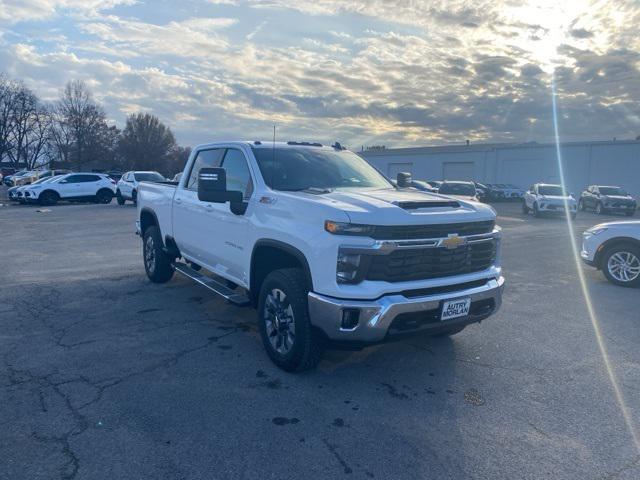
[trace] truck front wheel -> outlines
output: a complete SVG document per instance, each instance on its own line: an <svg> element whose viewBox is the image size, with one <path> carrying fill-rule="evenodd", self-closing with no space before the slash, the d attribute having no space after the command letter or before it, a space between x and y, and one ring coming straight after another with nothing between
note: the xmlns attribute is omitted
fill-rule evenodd
<svg viewBox="0 0 640 480"><path fill-rule="evenodd" d="M314 330L311 324L308 309L307 298L308 292L306 279L302 270L298 268L287 268L274 271L268 274L261 286L258 302L258 322L263 343L268 355L276 365L286 371L297 372L314 368L321 359L323 351L322 339Z"/></svg>
<svg viewBox="0 0 640 480"><path fill-rule="evenodd" d="M168 281L172 278L174 271L171 265L172 259L164 250L160 231L158 227L154 225L147 228L144 233L143 240L143 257L145 270L149 279L155 283L164 283Z"/></svg>

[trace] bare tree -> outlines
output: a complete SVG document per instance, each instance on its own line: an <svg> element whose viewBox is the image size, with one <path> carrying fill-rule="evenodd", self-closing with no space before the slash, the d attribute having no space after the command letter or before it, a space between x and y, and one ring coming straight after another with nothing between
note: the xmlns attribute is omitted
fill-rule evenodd
<svg viewBox="0 0 640 480"><path fill-rule="evenodd" d="M92 156L95 152L95 146L100 144L100 136L108 127L104 111L98 104L94 102L91 94L84 83L80 81L72 81L67 84L59 101L56 108L56 126L61 142L55 142L60 146L65 146L64 155L76 168L80 168L85 164L93 160Z"/></svg>
<svg viewBox="0 0 640 480"><path fill-rule="evenodd" d="M38 100L31 90L21 83L16 83L15 88L11 118L11 128L9 133L9 137L11 145L7 153L9 157L14 165L27 164L28 158L28 147L33 133L34 123L37 116Z"/></svg>
<svg viewBox="0 0 640 480"><path fill-rule="evenodd" d="M27 138L25 153L25 161L28 169L34 169L36 166L48 163L48 151L50 147L52 124L52 115L46 107L39 105L32 115L29 131Z"/></svg>
<svg viewBox="0 0 640 480"><path fill-rule="evenodd" d="M0 161L6 157L11 148L10 136L13 126L13 116L15 92L15 83L6 78L4 75L0 75Z"/></svg>

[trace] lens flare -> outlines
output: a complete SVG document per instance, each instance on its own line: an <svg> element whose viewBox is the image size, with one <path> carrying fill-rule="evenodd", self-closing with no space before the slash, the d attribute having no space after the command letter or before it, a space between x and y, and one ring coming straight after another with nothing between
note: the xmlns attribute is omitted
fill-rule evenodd
<svg viewBox="0 0 640 480"><path fill-rule="evenodd" d="M640 439L637 433L630 413L627 406L621 389L608 354L597 316L594 310L579 254L575 241L575 234L568 203L566 187L560 142L557 111L555 76L552 74L552 103L555 141L559 175L564 197L564 212L570 236L572 250L582 292L599 349L612 387L618 404L637 451L640 453Z"/></svg>

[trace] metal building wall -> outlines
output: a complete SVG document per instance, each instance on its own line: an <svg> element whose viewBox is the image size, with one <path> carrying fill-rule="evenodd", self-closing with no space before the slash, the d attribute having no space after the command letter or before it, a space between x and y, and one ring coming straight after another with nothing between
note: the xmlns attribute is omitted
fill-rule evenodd
<svg viewBox="0 0 640 480"><path fill-rule="evenodd" d="M359 152L366 160L386 175L394 177L397 171L410 171L415 179L430 180L443 180L446 172L458 171L460 175L474 178L447 178L451 180L464 180L473 179L480 182L499 183L511 183L524 188L536 182L559 183L560 178L555 144L506 144L480 145L410 148ZM595 184L620 186L640 198L640 141L607 142L590 142L562 144L561 149L567 187L572 193L579 194L585 186Z"/></svg>

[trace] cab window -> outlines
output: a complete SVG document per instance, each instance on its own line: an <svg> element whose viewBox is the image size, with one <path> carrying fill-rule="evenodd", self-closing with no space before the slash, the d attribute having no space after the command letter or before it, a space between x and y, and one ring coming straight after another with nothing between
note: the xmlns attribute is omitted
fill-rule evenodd
<svg viewBox="0 0 640 480"><path fill-rule="evenodd" d="M239 191L243 193L243 198L248 198L252 195L253 186L250 173L245 156L240 150L232 149L228 149L221 166L226 170L227 190L232 191Z"/></svg>
<svg viewBox="0 0 640 480"><path fill-rule="evenodd" d="M198 175L201 168L214 168L219 167L225 151L224 147L223 148L213 149L202 150L198 152L191 169L189 177L186 184L186 189L197 191L198 185Z"/></svg>

